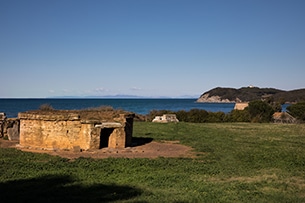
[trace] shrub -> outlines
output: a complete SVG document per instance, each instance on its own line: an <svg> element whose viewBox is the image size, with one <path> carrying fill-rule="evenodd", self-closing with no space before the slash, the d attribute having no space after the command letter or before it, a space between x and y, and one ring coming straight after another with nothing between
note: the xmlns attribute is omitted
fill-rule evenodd
<svg viewBox="0 0 305 203"><path fill-rule="evenodd" d="M233 110L229 113L226 116L225 121L230 122L250 122L251 118L250 120L250 115L248 110L246 109L242 110Z"/></svg>
<svg viewBox="0 0 305 203"><path fill-rule="evenodd" d="M44 111L51 111L55 109L49 104L42 104L39 108L39 110Z"/></svg>
<svg viewBox="0 0 305 203"><path fill-rule="evenodd" d="M227 115L223 112L208 112L208 117L207 122L214 122L212 123L219 122L224 122L225 120L225 115Z"/></svg>
<svg viewBox="0 0 305 203"><path fill-rule="evenodd" d="M267 103L263 101L258 101L260 100L256 101L249 102L249 106L245 109L249 111L250 117L252 122L270 122L272 119L272 115L273 115L275 111L270 104Z"/></svg>
<svg viewBox="0 0 305 203"><path fill-rule="evenodd" d="M187 118L188 116L187 122L200 123L202 123L207 122L209 113L205 110L195 109L191 109L188 113L188 114Z"/></svg>
<svg viewBox="0 0 305 203"><path fill-rule="evenodd" d="M281 112L282 111L282 107L280 103L278 102L274 102L270 104L275 112Z"/></svg>
<svg viewBox="0 0 305 203"><path fill-rule="evenodd" d="M187 122L188 118L188 112L187 112L184 110L180 110L176 112L176 116L179 121L182 121Z"/></svg>
<svg viewBox="0 0 305 203"><path fill-rule="evenodd" d="M305 102L299 102L295 104L293 104L287 107L288 113L296 118L301 121L305 121Z"/></svg>
<svg viewBox="0 0 305 203"><path fill-rule="evenodd" d="M84 111L88 110L86 111L114 111L114 108L112 106L102 105L103 106L95 107L91 107L84 110Z"/></svg>
<svg viewBox="0 0 305 203"><path fill-rule="evenodd" d="M202 123L208 123L231 122L260 122L260 123L264 122L268 122L272 121L272 117L274 112L279 109L278 105L273 104L269 104L263 101L254 101L249 103L249 106L243 110L232 110L230 113L226 114L223 112L209 112L205 110L201 109L192 109L189 111L182 110L175 112L167 110L152 110L147 116L147 120L151 121L154 117L169 113L176 114L178 120L183 122Z"/></svg>

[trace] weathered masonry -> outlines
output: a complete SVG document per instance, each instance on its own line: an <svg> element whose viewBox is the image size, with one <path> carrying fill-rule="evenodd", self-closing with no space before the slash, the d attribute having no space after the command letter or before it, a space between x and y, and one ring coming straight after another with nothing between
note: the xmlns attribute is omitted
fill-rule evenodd
<svg viewBox="0 0 305 203"><path fill-rule="evenodd" d="M61 149L65 150L78 149L84 150L99 149L106 147L111 148L124 148L131 145L132 139L133 122L134 114L126 114L128 113L108 116L104 118L103 117L93 118L84 117L81 113L70 111L54 111L50 112L35 111L31 112L18 113L18 116L20 120L20 146L25 147L42 148L40 149L51 150Z"/></svg>
<svg viewBox="0 0 305 203"><path fill-rule="evenodd" d="M179 122L179 120L177 119L175 114L165 114L162 116L157 116L151 121L153 122L164 123L175 122Z"/></svg>
<svg viewBox="0 0 305 203"><path fill-rule="evenodd" d="M2 138L7 139L11 141L18 141L19 139L19 119L15 118L7 118L5 114L6 113L0 112L0 138Z"/></svg>

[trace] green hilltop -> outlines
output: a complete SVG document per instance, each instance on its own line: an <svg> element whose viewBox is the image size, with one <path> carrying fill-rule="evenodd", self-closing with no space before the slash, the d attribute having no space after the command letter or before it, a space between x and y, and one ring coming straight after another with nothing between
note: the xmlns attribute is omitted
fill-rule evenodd
<svg viewBox="0 0 305 203"><path fill-rule="evenodd" d="M276 102L285 103L293 103L301 101L305 101L305 89L300 89L288 91L272 88L262 88L250 86L248 87L243 87L238 89L232 88L217 87L208 91L204 93L198 98L197 102L247 102L255 100L267 99L271 99Z"/></svg>

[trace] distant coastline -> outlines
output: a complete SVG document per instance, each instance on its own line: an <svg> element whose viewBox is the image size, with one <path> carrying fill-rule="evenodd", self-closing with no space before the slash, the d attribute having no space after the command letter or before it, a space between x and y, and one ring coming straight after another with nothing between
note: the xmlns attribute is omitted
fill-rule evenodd
<svg viewBox="0 0 305 203"><path fill-rule="evenodd" d="M95 96L58 96L46 97L46 99L84 99L122 99L196 99L199 97L197 96L193 96L189 95L173 97L167 96L148 96L130 95L123 95L119 94L121 95L113 95Z"/></svg>

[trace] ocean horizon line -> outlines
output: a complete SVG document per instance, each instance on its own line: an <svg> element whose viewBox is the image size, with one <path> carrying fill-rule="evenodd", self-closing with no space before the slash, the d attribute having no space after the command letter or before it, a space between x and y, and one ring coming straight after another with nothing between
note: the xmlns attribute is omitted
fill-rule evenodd
<svg viewBox="0 0 305 203"><path fill-rule="evenodd" d="M198 99L198 97L186 96L171 97L169 96L152 97L140 96L56 96L52 97L0 97L0 99Z"/></svg>

